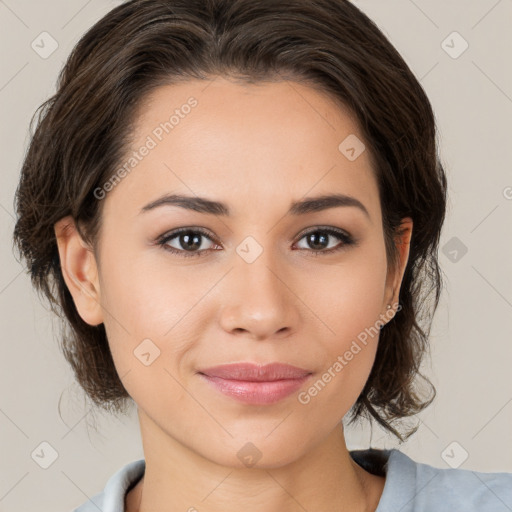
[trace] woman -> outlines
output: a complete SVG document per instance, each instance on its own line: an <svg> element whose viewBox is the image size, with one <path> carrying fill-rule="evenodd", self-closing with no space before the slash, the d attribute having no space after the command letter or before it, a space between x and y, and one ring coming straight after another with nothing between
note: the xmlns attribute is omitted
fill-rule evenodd
<svg viewBox="0 0 512 512"><path fill-rule="evenodd" d="M435 122L429 99L401 57L380 31L361 11L347 1L137 0L116 7L82 36L65 65L56 95L45 104L24 162L17 198L16 243L28 263L34 283L64 315L71 329L61 345L79 383L96 405L118 413L133 400L137 407L145 458L126 465L111 477L104 490L75 510L143 512L162 510L254 511L339 510L345 511L500 510L512 507L512 475L436 468L415 462L398 450L347 451L342 419L371 418L402 440L415 431L400 431L400 419L415 415L433 402L434 387L417 389L420 362L428 347L429 328L442 288L436 253L446 205L446 176L437 155Z"/></svg>

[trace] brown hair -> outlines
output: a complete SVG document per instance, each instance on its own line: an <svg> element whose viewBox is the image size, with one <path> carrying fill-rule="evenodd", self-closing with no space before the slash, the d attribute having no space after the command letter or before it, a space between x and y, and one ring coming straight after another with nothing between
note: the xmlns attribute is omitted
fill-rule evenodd
<svg viewBox="0 0 512 512"><path fill-rule="evenodd" d="M416 414L432 402L436 390L418 369L428 346L428 336L441 291L441 275L437 259L437 250L446 207L446 177L437 153L435 118L428 98L406 63L376 25L353 4L342 0L135 0L119 5L104 16L77 43L60 74L56 94L42 104L33 116L30 128L38 117L24 161L16 196L17 220L14 232L15 245L26 260L34 287L49 300L52 310L64 320L60 346L82 388L95 404L109 411L122 412L129 397L114 367L103 324L94 327L82 321L63 278L53 225L64 216L72 215L84 240L97 247L102 201L98 201L92 192L111 178L127 149L142 98L158 86L193 79L208 79L220 75L251 83L289 79L305 83L324 92L354 113L375 166L381 202L388 266L398 263L394 239L402 217L411 216L414 225L408 261L399 295L401 311L381 329L376 358L367 382L350 413L350 423L361 417L371 418L403 440L402 434L392 425L395 420ZM418 375L430 386L431 397L423 398L414 391Z"/></svg>

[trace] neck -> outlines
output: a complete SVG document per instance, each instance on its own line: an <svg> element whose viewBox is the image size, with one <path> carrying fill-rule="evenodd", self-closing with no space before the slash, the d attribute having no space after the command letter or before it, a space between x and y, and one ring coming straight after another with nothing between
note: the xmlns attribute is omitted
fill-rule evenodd
<svg viewBox="0 0 512 512"><path fill-rule="evenodd" d="M153 512L157 510L178 510L194 512L206 509L210 512L238 512L241 508L245 512L297 512L306 510L375 511L384 485L384 478L370 474L353 461L346 447L343 429L340 425L310 451L286 464L276 463L262 467L236 467L220 464L197 453L162 431L154 422L139 409L139 414L146 466L143 478L126 497L126 512Z"/></svg>

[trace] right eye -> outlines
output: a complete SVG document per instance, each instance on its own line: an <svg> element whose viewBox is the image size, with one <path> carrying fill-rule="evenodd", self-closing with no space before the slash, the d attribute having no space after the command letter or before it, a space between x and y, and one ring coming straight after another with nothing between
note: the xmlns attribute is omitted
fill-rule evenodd
<svg viewBox="0 0 512 512"><path fill-rule="evenodd" d="M201 228L180 228L178 229L160 236L157 241L157 244L173 254L180 256L186 257L203 256L213 249L198 249L202 246L201 239L206 238L213 241L207 231ZM169 242L176 239L178 244L184 248L182 249L173 247L169 245Z"/></svg>

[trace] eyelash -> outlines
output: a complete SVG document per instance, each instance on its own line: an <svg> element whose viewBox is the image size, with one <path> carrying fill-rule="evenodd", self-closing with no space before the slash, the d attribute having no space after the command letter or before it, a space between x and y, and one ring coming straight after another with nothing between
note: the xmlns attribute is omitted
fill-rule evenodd
<svg viewBox="0 0 512 512"><path fill-rule="evenodd" d="M186 251L173 248L167 245L168 242L183 233L200 234L214 242L207 231L201 228L180 228L169 233L163 235L156 240L156 244L171 253L183 257L200 257L206 255L207 253L217 249L206 249L198 251ZM343 243L333 248L325 250L302 249L310 252L315 256L330 254L337 252L346 248L347 246L356 245L356 241L349 235L343 231L335 228L328 227L324 228L318 227L316 229L303 233L299 239L299 241L308 235L319 232L334 236L340 239Z"/></svg>

